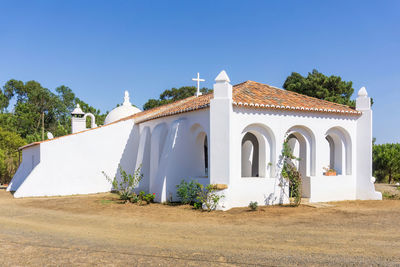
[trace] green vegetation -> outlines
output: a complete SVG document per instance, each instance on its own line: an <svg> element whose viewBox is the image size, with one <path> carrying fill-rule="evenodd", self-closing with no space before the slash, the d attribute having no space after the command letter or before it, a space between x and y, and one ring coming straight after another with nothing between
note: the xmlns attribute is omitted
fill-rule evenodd
<svg viewBox="0 0 400 267"><path fill-rule="evenodd" d="M184 99L191 96L194 96L197 90L197 88L193 86L184 86L177 89L178 88L173 88L169 90L165 90L162 94L161 93L159 99L150 99L144 104L143 109L146 110L166 104L174 102L178 100ZM211 89L206 88L202 88L200 89L201 93L205 94L212 91Z"/></svg>
<svg viewBox="0 0 400 267"><path fill-rule="evenodd" d="M201 186L198 182L193 180L188 183L184 180L182 180L180 184L176 186L177 188L177 195L179 199L182 204L194 204L196 201L197 197L201 190Z"/></svg>
<svg viewBox="0 0 400 267"><path fill-rule="evenodd" d="M70 114L78 103L84 112L90 112L96 116L96 123L99 125L103 124L106 114L101 114L100 110L96 109L83 101L76 96L71 89L63 85L56 88L55 93L44 87L37 81L22 82L11 78L0 90L0 184L5 183L9 183L17 168L19 159L18 150L19 147L29 143L46 139L45 133L49 131L56 137L71 133L71 118Z"/></svg>
<svg viewBox="0 0 400 267"><path fill-rule="evenodd" d="M383 193L382 191L382 195L383 199L394 200L400 200L400 194L391 193L386 191L384 191Z"/></svg>
<svg viewBox="0 0 400 267"><path fill-rule="evenodd" d="M374 175L378 182L386 182L390 184L394 181L400 181L400 143L394 144L383 144L379 145L373 144L373 165Z"/></svg>
<svg viewBox="0 0 400 267"><path fill-rule="evenodd" d="M209 212L215 210L217 207L221 199L222 200L225 196L222 194L220 194L216 191L218 191L214 185L209 184L205 187L202 185L200 185L200 191L198 194L197 199L200 204L201 202L201 207Z"/></svg>
<svg viewBox="0 0 400 267"><path fill-rule="evenodd" d="M19 162L20 158L19 157L18 148L26 144L26 141L17 134L13 132L4 130L0 127L0 184L4 184L9 183L18 167Z"/></svg>
<svg viewBox="0 0 400 267"><path fill-rule="evenodd" d="M314 69L307 77L303 77L301 74L294 72L286 79L283 85L284 89L317 98L341 104L347 105L353 107L355 106L355 102L350 99L354 91L351 81L347 82L342 80L341 77L332 75L333 76L327 76L321 73Z"/></svg>
<svg viewBox="0 0 400 267"><path fill-rule="evenodd" d="M193 180L188 183L183 179L180 184L176 186L177 188L177 195L180 201L180 203L193 205L194 209L204 209L210 212L216 209L221 199L222 199L226 196L217 192L218 190L215 185L210 184L205 187L201 184Z"/></svg>
<svg viewBox="0 0 400 267"><path fill-rule="evenodd" d="M119 194L121 200L125 203L128 201L131 201L132 198L136 199L137 197L134 191L135 189L139 184L143 177L143 174L141 174L141 167L138 168L133 174L129 174L124 170L122 168L120 164L119 166L119 170L121 178L122 179L118 179L116 176L112 179L103 171L102 173L106 178L112 185L113 186L113 190Z"/></svg>
<svg viewBox="0 0 400 267"><path fill-rule="evenodd" d="M296 206L300 205L301 201L301 176L299 172L295 166L292 160L298 160L296 161L302 160L294 156L290 147L287 140L283 144L283 148L281 156L283 160L283 165L281 174L283 178L289 181L289 194L290 204Z"/></svg>
<svg viewBox="0 0 400 267"><path fill-rule="evenodd" d="M253 202L252 200L249 204L249 208L253 211L256 211L258 208L258 202Z"/></svg>

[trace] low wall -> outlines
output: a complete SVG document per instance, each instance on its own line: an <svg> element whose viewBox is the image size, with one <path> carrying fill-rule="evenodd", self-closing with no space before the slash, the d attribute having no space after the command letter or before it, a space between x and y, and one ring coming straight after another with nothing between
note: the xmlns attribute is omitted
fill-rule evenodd
<svg viewBox="0 0 400 267"><path fill-rule="evenodd" d="M225 205L224 209L228 209L234 207L247 207L251 201L256 201L260 205L266 205L281 204L288 203L288 186L286 185L280 186L279 179L271 178L250 178L238 178L233 180L226 190L222 190L225 195L224 203L230 203Z"/></svg>
<svg viewBox="0 0 400 267"><path fill-rule="evenodd" d="M309 177L310 189L310 202L324 202L333 201L352 200L356 200L356 181L354 176L350 175L340 175L336 176L315 176Z"/></svg>
<svg viewBox="0 0 400 267"><path fill-rule="evenodd" d="M107 173L112 179L117 173L118 165L123 162L127 158L132 158L131 151L127 148L134 138L132 129L134 124L133 120L128 120L98 128L41 143L30 148L23 149L26 155L31 154L29 150L40 151L40 160L37 165L32 168L29 157L24 157L24 159L11 183L16 185L9 188L15 190L14 197L51 196L96 193L110 191L112 186L106 179L102 172Z"/></svg>

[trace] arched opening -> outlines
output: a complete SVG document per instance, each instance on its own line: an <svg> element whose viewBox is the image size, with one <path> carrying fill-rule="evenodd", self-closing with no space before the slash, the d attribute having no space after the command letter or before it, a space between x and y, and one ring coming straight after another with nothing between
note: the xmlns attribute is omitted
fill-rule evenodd
<svg viewBox="0 0 400 267"><path fill-rule="evenodd" d="M95 122L95 116L91 113L86 113L84 116L84 117L86 124L86 128L88 129L97 127L96 123Z"/></svg>
<svg viewBox="0 0 400 267"><path fill-rule="evenodd" d="M352 158L351 160L352 155L351 140L350 135L343 128L339 127L333 127L327 131L326 135L326 139L329 145L329 168L335 170L337 175L351 175L352 171Z"/></svg>
<svg viewBox="0 0 400 267"><path fill-rule="evenodd" d="M204 139L204 160L205 172L205 176L208 176L209 173L208 168L208 145L207 134Z"/></svg>
<svg viewBox="0 0 400 267"><path fill-rule="evenodd" d="M241 150L241 177L274 177L275 166L276 162L276 146L274 134L270 128L263 124L256 123L258 124L252 124L248 126L242 131Z"/></svg>
<svg viewBox="0 0 400 267"><path fill-rule="evenodd" d="M300 158L300 161L296 164L298 164L298 169L300 173L303 177L315 176L315 168L316 154L315 137L311 130L304 126L294 126L288 130L287 135L287 139L292 149L292 151L296 157Z"/></svg>
<svg viewBox="0 0 400 267"><path fill-rule="evenodd" d="M294 156L300 160L293 160L292 162L295 166L299 172L301 176L301 187L302 197L306 198L310 197L311 187L310 180L309 176L315 176L315 164L316 158L315 149L316 151L315 143L315 139L314 135L310 129L304 126L294 126L288 130L287 135L287 141L291 149Z"/></svg>
<svg viewBox="0 0 400 267"><path fill-rule="evenodd" d="M259 143L256 136L253 134L249 132L247 132L244 136L242 140L242 177L259 177Z"/></svg>
<svg viewBox="0 0 400 267"><path fill-rule="evenodd" d="M196 123L191 126L190 131L194 138L194 143L192 140L191 147L192 145L191 151L192 151L191 155L193 158L192 163L191 172L193 172L193 176L199 178L207 178L209 174L209 147L207 134L203 126L198 123Z"/></svg>
<svg viewBox="0 0 400 267"><path fill-rule="evenodd" d="M293 133L288 136L287 141L291 149L292 153L298 160L293 160L292 162L300 173L302 177L306 177L307 175L307 147L306 142L303 136L298 134L299 133Z"/></svg>
<svg viewBox="0 0 400 267"><path fill-rule="evenodd" d="M92 118L90 116L86 116L86 127L87 129L91 128Z"/></svg>

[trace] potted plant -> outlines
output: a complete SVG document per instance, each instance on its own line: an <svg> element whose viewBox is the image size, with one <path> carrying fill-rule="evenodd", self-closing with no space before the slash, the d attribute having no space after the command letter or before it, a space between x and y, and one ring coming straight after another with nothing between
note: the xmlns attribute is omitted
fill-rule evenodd
<svg viewBox="0 0 400 267"><path fill-rule="evenodd" d="M325 176L337 176L337 173L335 169L331 168L329 166L327 167L322 168L326 171L323 173Z"/></svg>

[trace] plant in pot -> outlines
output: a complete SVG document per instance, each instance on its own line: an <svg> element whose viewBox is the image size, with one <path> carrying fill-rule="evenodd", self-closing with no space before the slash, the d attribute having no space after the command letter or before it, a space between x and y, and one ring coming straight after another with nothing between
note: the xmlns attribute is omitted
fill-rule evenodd
<svg viewBox="0 0 400 267"><path fill-rule="evenodd" d="M325 176L337 176L337 173L335 169L331 168L329 166L327 167L322 168L326 171L323 173Z"/></svg>

